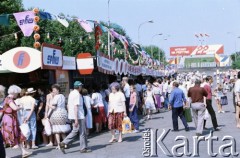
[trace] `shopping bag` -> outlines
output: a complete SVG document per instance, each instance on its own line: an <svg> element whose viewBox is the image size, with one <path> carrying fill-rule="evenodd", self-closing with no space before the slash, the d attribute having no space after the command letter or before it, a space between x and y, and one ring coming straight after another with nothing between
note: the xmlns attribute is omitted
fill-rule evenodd
<svg viewBox="0 0 240 158"><path fill-rule="evenodd" d="M122 122L122 134L131 133L132 131L132 124L129 118L130 117L124 117L124 118Z"/></svg>
<svg viewBox="0 0 240 158"><path fill-rule="evenodd" d="M228 105L228 101L227 96L222 96L220 99L221 106L222 105Z"/></svg>
<svg viewBox="0 0 240 158"><path fill-rule="evenodd" d="M45 134L48 136L50 136L52 133L52 128L50 122L48 118L44 118L43 120L42 118L42 123L44 127Z"/></svg>
<svg viewBox="0 0 240 158"><path fill-rule="evenodd" d="M185 108L184 111L184 115L187 122L192 122L192 118L191 109L189 108Z"/></svg>
<svg viewBox="0 0 240 158"><path fill-rule="evenodd" d="M21 132L26 139L28 139L31 133L30 134L30 129L28 124L26 123L22 123L20 126L20 128Z"/></svg>
<svg viewBox="0 0 240 158"><path fill-rule="evenodd" d="M210 116L208 110L206 108L204 116L204 120L205 120L209 119Z"/></svg>

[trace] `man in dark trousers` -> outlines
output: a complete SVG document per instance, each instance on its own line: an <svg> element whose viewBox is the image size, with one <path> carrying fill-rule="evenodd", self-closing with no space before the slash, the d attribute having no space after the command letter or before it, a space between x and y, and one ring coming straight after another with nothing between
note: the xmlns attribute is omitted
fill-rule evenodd
<svg viewBox="0 0 240 158"><path fill-rule="evenodd" d="M212 96L211 83L213 83L213 79L212 76L207 76L206 81L207 82L204 86L204 88L207 92L208 94L206 98L206 103L207 107L206 107L211 117L212 123L215 131L218 131L222 128L218 127L218 125L216 117L215 112L212 106ZM204 120L204 129L206 129L205 124L206 126L206 120Z"/></svg>
<svg viewBox="0 0 240 158"><path fill-rule="evenodd" d="M178 88L179 86L178 82L174 82L173 85L173 89L170 96L169 103L169 110L172 110L172 117L173 127L173 131L177 131L179 130L178 123L178 116L181 119L186 131L189 131L189 128L186 120L183 113L183 105L186 105L186 99L184 94L182 90Z"/></svg>

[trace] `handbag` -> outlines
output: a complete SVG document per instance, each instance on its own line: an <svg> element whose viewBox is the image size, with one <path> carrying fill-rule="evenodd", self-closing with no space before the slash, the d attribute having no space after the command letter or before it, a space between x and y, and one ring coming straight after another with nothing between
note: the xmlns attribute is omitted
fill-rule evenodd
<svg viewBox="0 0 240 158"><path fill-rule="evenodd" d="M44 118L43 120L42 118L42 123L44 127L45 134L48 136L50 136L52 133L52 129L51 124L48 118Z"/></svg>
<svg viewBox="0 0 240 158"><path fill-rule="evenodd" d="M99 115L99 107L94 108L93 106L92 110L92 114L95 115Z"/></svg>
<svg viewBox="0 0 240 158"><path fill-rule="evenodd" d="M23 123L19 126L21 131L21 132L26 139L28 139L31 134L30 131L29 125L27 123Z"/></svg>
<svg viewBox="0 0 240 158"><path fill-rule="evenodd" d="M129 118L130 117L124 117L124 118L122 122L122 134L131 133L132 131L132 124Z"/></svg>
<svg viewBox="0 0 240 158"><path fill-rule="evenodd" d="M220 100L220 104L223 105L228 105L228 101L227 96L221 96Z"/></svg>
<svg viewBox="0 0 240 158"><path fill-rule="evenodd" d="M204 120L205 120L209 119L210 116L208 110L206 108L204 116Z"/></svg>
<svg viewBox="0 0 240 158"><path fill-rule="evenodd" d="M192 118L191 109L189 108L185 108L183 112L185 118L187 122L192 122Z"/></svg>

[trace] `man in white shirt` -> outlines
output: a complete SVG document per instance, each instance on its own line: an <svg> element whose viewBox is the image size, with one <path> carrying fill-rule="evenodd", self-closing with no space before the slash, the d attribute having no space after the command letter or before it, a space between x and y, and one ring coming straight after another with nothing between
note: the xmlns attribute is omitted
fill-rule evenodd
<svg viewBox="0 0 240 158"><path fill-rule="evenodd" d="M126 101L126 106L127 116L129 116L129 109L130 95L130 87L128 83L128 78L127 77L123 77L122 79L123 89L125 95Z"/></svg>
<svg viewBox="0 0 240 158"><path fill-rule="evenodd" d="M60 148L63 153L65 153L64 148L65 150L65 145L66 145L74 140L78 133L79 131L80 147L80 152L83 153L87 153L91 152L91 150L87 148L87 147L86 127L83 103L83 98L81 94L80 93L82 89L83 84L79 81L76 81L74 84L74 90L70 92L68 99L68 106L67 104L68 110L68 116L69 120L71 120L74 122L72 124L73 128L71 132L60 144Z"/></svg>

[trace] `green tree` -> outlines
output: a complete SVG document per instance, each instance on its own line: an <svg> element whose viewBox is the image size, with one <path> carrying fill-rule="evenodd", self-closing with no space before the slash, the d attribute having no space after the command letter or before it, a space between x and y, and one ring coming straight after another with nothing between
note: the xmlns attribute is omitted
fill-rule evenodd
<svg viewBox="0 0 240 158"><path fill-rule="evenodd" d="M144 49L150 56L153 54L153 59L159 60L159 55L160 57L160 62L164 61L165 63L165 55L164 51L160 48L154 45L149 45L151 46L145 46Z"/></svg>
<svg viewBox="0 0 240 158"><path fill-rule="evenodd" d="M14 17L13 17L12 13L23 11L24 9L23 10L22 0L3 0L5 1L0 1L0 15L3 14L11 14L10 17L10 24L11 25L7 26L0 25L0 54L4 53L5 52L10 49L11 49L20 45L20 41L16 39L15 38L14 33L18 31L20 31L20 29L17 24ZM21 33L18 33L18 36L21 36Z"/></svg>

